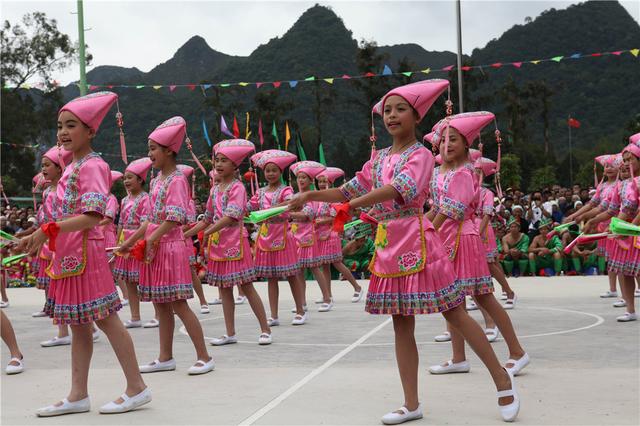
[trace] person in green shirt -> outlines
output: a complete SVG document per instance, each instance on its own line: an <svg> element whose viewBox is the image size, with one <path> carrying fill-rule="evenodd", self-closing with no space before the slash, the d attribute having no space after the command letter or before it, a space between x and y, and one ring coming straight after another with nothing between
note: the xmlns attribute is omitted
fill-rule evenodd
<svg viewBox="0 0 640 426"><path fill-rule="evenodd" d="M529 245L529 237L520 231L520 223L512 216L507 223L508 233L502 238L502 250L504 254L503 267L507 275L511 276L513 272L515 262L517 262L520 273L520 275L524 275L527 269L528 259L527 257Z"/></svg>
<svg viewBox="0 0 640 426"><path fill-rule="evenodd" d="M364 223L356 226L355 233L351 239L342 239L343 262L352 273L368 271L369 264L375 250L375 246L371 237L372 233L370 224Z"/></svg>
<svg viewBox="0 0 640 426"><path fill-rule="evenodd" d="M551 239L547 239L547 235L551 230L553 223L549 218L542 218L539 223L538 227L539 233L533 240L529 248L529 265L530 271L534 274L540 269L551 268L552 266L556 276L562 271L563 255L563 251L564 247L559 237L555 234Z"/></svg>

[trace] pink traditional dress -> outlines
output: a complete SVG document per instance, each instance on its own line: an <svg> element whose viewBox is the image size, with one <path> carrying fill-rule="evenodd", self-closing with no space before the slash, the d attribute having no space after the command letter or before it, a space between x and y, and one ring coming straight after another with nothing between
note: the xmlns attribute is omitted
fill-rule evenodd
<svg viewBox="0 0 640 426"><path fill-rule="evenodd" d="M42 197L43 201L37 213L37 222L38 226L52 221L56 221L58 210L56 202L57 198L55 189L50 186L44 190ZM50 279L46 271L46 269L52 258L52 252L49 250L48 243L45 243L40 250L36 258L34 272L36 274L37 288L40 289L47 290L49 285Z"/></svg>
<svg viewBox="0 0 640 426"><path fill-rule="evenodd" d="M51 280L49 286L48 297L44 310L53 320L54 324L82 324L104 319L122 307L105 254L104 234L100 228L96 227L88 230L60 233L56 240L56 250L46 271ZM101 215L105 213L110 181L109 167L97 153L93 152L66 167L56 189L57 221L87 213L97 213Z"/></svg>
<svg viewBox="0 0 640 426"><path fill-rule="evenodd" d="M315 221L318 209L320 203L316 202L307 202L300 212L306 216L306 220L301 220L293 219L290 226L291 233L295 236L298 249L298 261L302 269L318 267L323 264L318 250L316 226Z"/></svg>
<svg viewBox="0 0 640 426"><path fill-rule="evenodd" d="M636 276L640 275L640 240L636 237L625 237L612 240L617 244L613 247L609 263L609 271L626 276ZM609 212L614 214L616 205L618 204L620 213L625 213L630 221L636 216L638 209L638 185L640 182L640 177L636 177L634 180L630 179L619 181L618 191L618 199L614 195L609 208Z"/></svg>
<svg viewBox="0 0 640 426"><path fill-rule="evenodd" d="M385 185L392 185L400 194L397 199L374 205L368 214L378 220L375 242L376 249L369 268L372 274L367 296L365 311L373 314L412 315L446 311L460 304L465 296L458 288L452 265L433 226L424 214L423 207L428 197L428 187L434 163L433 155L420 143L416 143L400 154L389 154L390 148L379 150L375 159L369 160L353 179L341 186L340 190L347 199L353 199Z"/></svg>
<svg viewBox="0 0 640 426"><path fill-rule="evenodd" d="M208 241L208 259L206 279L209 284L224 288L251 283L256 279L251 250L246 229L243 224L247 202L246 189L239 180L235 179L222 190L220 184L213 187L207 205L204 220L208 225L214 223L225 217L229 217L235 220L233 224L221 230L210 235Z"/></svg>
<svg viewBox="0 0 640 426"><path fill-rule="evenodd" d="M615 195L617 191L617 181L599 183L595 194L590 201L597 209L603 212L608 211L611 206L612 201L616 198ZM606 239L597 241L597 254L604 257L608 260L610 256L610 253L617 243L614 239ZM609 230L610 219L597 224L597 232L605 232ZM616 216L619 209L619 205L617 206L613 206L613 210L616 211Z"/></svg>
<svg viewBox="0 0 640 426"><path fill-rule="evenodd" d="M133 198L130 194L124 198L121 203L121 208L120 223L121 231L118 240L118 245L127 240L147 220L150 212L149 194L143 191ZM122 256L117 253L113 273L115 278L136 284L139 282L141 262L130 256Z"/></svg>
<svg viewBox="0 0 640 426"><path fill-rule="evenodd" d="M317 248L319 257L322 264L330 264L342 261L342 245L340 235L332 230L332 223L328 223L324 224L316 224L317 242ZM335 217L335 210L331 207L330 203L320 202L317 214L318 219L332 218Z"/></svg>
<svg viewBox="0 0 640 426"><path fill-rule="evenodd" d="M451 261L453 262L459 288L468 295L479 295L493 292L493 284L487 265L486 250L479 235L477 225L474 220L479 190L472 163L466 163L458 169L442 172L442 166L436 168L431 179L431 190L435 212L444 214L447 218L439 229L439 234Z"/></svg>
<svg viewBox="0 0 640 426"><path fill-rule="evenodd" d="M264 278L276 278L293 276L297 274L300 268L298 260L297 243L288 225L288 213L263 221L260 225L255 246L255 270L256 276ZM252 197L247 205L248 211L264 210L288 201L293 195L293 189L289 186L282 184L274 191L268 191L268 187L261 188Z"/></svg>
<svg viewBox="0 0 640 426"><path fill-rule="evenodd" d="M477 210L475 219L476 225L479 229L483 216L489 216L490 218L485 230L481 236L482 242L485 248L487 263L494 263L498 257L498 250L495 235L491 223L495 214L494 201L494 195L492 191L484 187L480 187L480 202Z"/></svg>
<svg viewBox="0 0 640 426"><path fill-rule="evenodd" d="M104 232L105 246L108 247L112 247L116 246L117 240L117 236L116 225L115 221L119 211L119 207L117 198L113 194L109 194L106 208L104 216L107 218L111 219L112 222L102 227Z"/></svg>
<svg viewBox="0 0 640 426"><path fill-rule="evenodd" d="M139 288L140 300L158 303L164 303L193 298L192 279L181 226L185 224L189 198L187 181L182 173L177 169L166 177L160 174L150 182L150 211L145 240L165 221L176 222L180 224L161 237L160 241L154 249L153 259L148 263L143 263L140 272Z"/></svg>
<svg viewBox="0 0 640 426"><path fill-rule="evenodd" d="M197 265L197 259L195 247L192 238L185 238L185 244L186 250L188 254L189 264L192 267ZM192 228L197 222L195 203L193 199L190 199L188 204L187 213L187 225Z"/></svg>

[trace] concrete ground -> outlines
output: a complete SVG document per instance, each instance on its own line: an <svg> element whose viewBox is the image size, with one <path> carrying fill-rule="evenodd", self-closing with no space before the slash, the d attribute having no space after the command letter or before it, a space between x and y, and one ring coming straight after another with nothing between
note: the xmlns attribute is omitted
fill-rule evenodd
<svg viewBox="0 0 640 426"><path fill-rule="evenodd" d="M350 304L351 287L344 282L333 282L336 310L319 314L313 304L309 323L301 327L290 326L292 299L286 283L281 284L281 326L273 329L274 344L264 347L257 344L259 329L247 303L237 307L237 327L240 344L210 349L217 362L216 371L203 376L188 377L185 370L196 360L192 346L177 320L174 355L178 363L177 371L144 375L153 392L153 402L135 412L122 415L98 415L98 406L118 396L124 390L124 380L116 359L104 336L95 346L90 379L91 413L38 420L33 411L65 397L70 384L70 347L42 348L38 342L50 338L55 331L48 318L30 318L43 304L43 293L35 289L9 289L11 307L4 310L14 325L26 363L26 372L13 376L1 375L1 424L100 425L254 424L261 425L327 424L346 425L379 424L380 416L403 403L393 346L393 328L389 317L369 315L363 311L363 304ZM625 310L611 307L612 300L597 297L608 287L604 277L562 277L558 278L519 278L511 281L519 297L516 309L509 312L523 345L531 357L531 364L516 381L522 404L518 424L571 425L640 425L639 400L640 322L618 324L614 318ZM419 316L416 332L421 357L420 390L426 417L410 424L501 424L494 389L488 373L471 350L466 351L473 367L469 374L431 376L426 367L450 358L450 344L433 342L433 336L445 330L441 315ZM139 362L151 362L158 354L157 329L132 329ZM221 306L212 306L211 315L198 314L207 337L220 336L224 331ZM492 345L501 359L507 361L506 346L501 339ZM308 298L311 303L321 294L315 282L308 285ZM153 311L151 304L143 304L143 319L150 319ZM256 284L266 304L266 285ZM207 297L214 298L217 290L206 286ZM2 359L3 368L9 357L3 344ZM128 308L122 309L121 318L128 319ZM192 300L191 307L197 310L197 302Z"/></svg>

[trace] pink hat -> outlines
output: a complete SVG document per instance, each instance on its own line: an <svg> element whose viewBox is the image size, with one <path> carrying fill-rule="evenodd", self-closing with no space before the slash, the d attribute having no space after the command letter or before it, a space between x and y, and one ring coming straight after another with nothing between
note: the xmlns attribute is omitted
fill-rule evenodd
<svg viewBox="0 0 640 426"><path fill-rule="evenodd" d="M38 192L38 191L43 189L47 181L41 172L40 172L34 176L32 180L33 193L34 192Z"/></svg>
<svg viewBox="0 0 640 426"><path fill-rule="evenodd" d="M446 135L446 131L448 126L455 128L461 135L465 137L468 148L472 145L474 141L480 134L481 130L491 122L495 120L495 114L485 111L477 111L458 114L446 117L438 122L433 128L433 133L432 142L439 146Z"/></svg>
<svg viewBox="0 0 640 426"><path fill-rule="evenodd" d="M49 149L43 156L47 158L54 163L60 167L64 169L64 167L72 161L73 152L64 150L61 146L56 146Z"/></svg>
<svg viewBox="0 0 640 426"><path fill-rule="evenodd" d="M111 178L111 186L117 181L123 177L123 173L122 173L118 171L112 171L110 172Z"/></svg>
<svg viewBox="0 0 640 426"><path fill-rule="evenodd" d="M109 110L114 103L117 103L118 97L115 93L107 91L101 91L76 98L64 105L59 111L59 115L64 111L69 111L79 118L85 125L97 132L100 125Z"/></svg>
<svg viewBox="0 0 640 426"><path fill-rule="evenodd" d="M252 142L242 139L232 139L228 140L224 140L213 146L214 154L215 155L221 154L228 158L237 166L238 166L247 155L255 150L255 146Z"/></svg>
<svg viewBox="0 0 640 426"><path fill-rule="evenodd" d="M190 179L194 176L194 170L196 170L192 167L187 165L179 164L178 166L177 164L177 169L181 171L184 176L189 180Z"/></svg>
<svg viewBox="0 0 640 426"><path fill-rule="evenodd" d="M308 161L306 160L295 163L291 166L291 170L296 177L301 172L308 175L312 179L316 179L317 175L326 169L326 167L320 163L313 161Z"/></svg>
<svg viewBox="0 0 640 426"><path fill-rule="evenodd" d="M482 153L481 151L476 149L470 148L469 151L469 157L471 162L475 162L476 161L482 157Z"/></svg>
<svg viewBox="0 0 640 426"><path fill-rule="evenodd" d="M441 154L439 154L435 156L435 161L438 165L442 165L443 162Z"/></svg>
<svg viewBox="0 0 640 426"><path fill-rule="evenodd" d="M326 169L318 174L317 174L316 178L318 178L322 176L326 177L329 181L329 182L333 184L338 178L345 176L345 172L341 169L336 167L327 167Z"/></svg>
<svg viewBox="0 0 640 426"><path fill-rule="evenodd" d="M395 88L390 91L374 106L372 112L383 115L385 101L391 96L394 95L400 96L408 102L419 115L420 120L422 120L435 101L449 86L449 81L442 79L431 79L413 83Z"/></svg>
<svg viewBox="0 0 640 426"><path fill-rule="evenodd" d="M145 157L132 161L126 168L125 172L130 172L138 176L146 182L148 172L152 166L152 161L147 157Z"/></svg>
<svg viewBox="0 0 640 426"><path fill-rule="evenodd" d="M186 133L186 121L181 116L175 116L165 121L156 128L147 138L162 146L169 148L172 152L178 153L185 139Z"/></svg>
<svg viewBox="0 0 640 426"><path fill-rule="evenodd" d="M214 169L210 171L208 175L209 175L210 179L212 179L212 180L216 177L217 173L215 169Z"/></svg>
<svg viewBox="0 0 640 426"><path fill-rule="evenodd" d="M268 163L273 163L282 170L296 161L297 159L296 155L285 151L277 150L273 149L271 150L263 151L253 156L252 158L253 160L256 156L260 156L253 162L258 168L264 169Z"/></svg>
<svg viewBox="0 0 640 426"><path fill-rule="evenodd" d="M604 155L601 155L595 158L596 162L604 167L608 166L613 167L619 167L621 158L620 154L608 154Z"/></svg>
<svg viewBox="0 0 640 426"><path fill-rule="evenodd" d="M432 144L432 140L434 133L433 131L427 134L423 137L423 141L428 143Z"/></svg>
<svg viewBox="0 0 640 426"><path fill-rule="evenodd" d="M640 133L637 133L629 137L629 143L639 143L640 141Z"/></svg>
<svg viewBox="0 0 640 426"><path fill-rule="evenodd" d="M481 170L485 177L490 176L496 173L497 169L497 163L492 160L485 157L479 157L474 163L474 168Z"/></svg>
<svg viewBox="0 0 640 426"><path fill-rule="evenodd" d="M256 153L250 157L250 161L253 165L257 167L257 163L259 159L266 151L262 151Z"/></svg>

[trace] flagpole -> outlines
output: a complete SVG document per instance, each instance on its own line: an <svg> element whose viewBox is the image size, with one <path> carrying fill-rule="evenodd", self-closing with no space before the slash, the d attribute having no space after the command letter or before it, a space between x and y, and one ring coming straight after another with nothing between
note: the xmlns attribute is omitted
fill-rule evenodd
<svg viewBox="0 0 640 426"><path fill-rule="evenodd" d="M567 122L569 131L569 158L570 180L570 186L573 187L573 172L572 151L572 141L571 120L571 116L570 114Z"/></svg>
<svg viewBox="0 0 640 426"><path fill-rule="evenodd" d="M83 12L83 0L77 0L77 15L79 38L79 55L80 77L80 82L79 87L80 91L80 95L83 96L87 93L86 70L86 55L85 48L84 31Z"/></svg>
<svg viewBox="0 0 640 426"><path fill-rule="evenodd" d="M458 88L458 96L459 112L464 113L463 92L462 62L462 41L461 18L461 0L456 0L457 30L457 42L458 46L457 59L457 66Z"/></svg>

